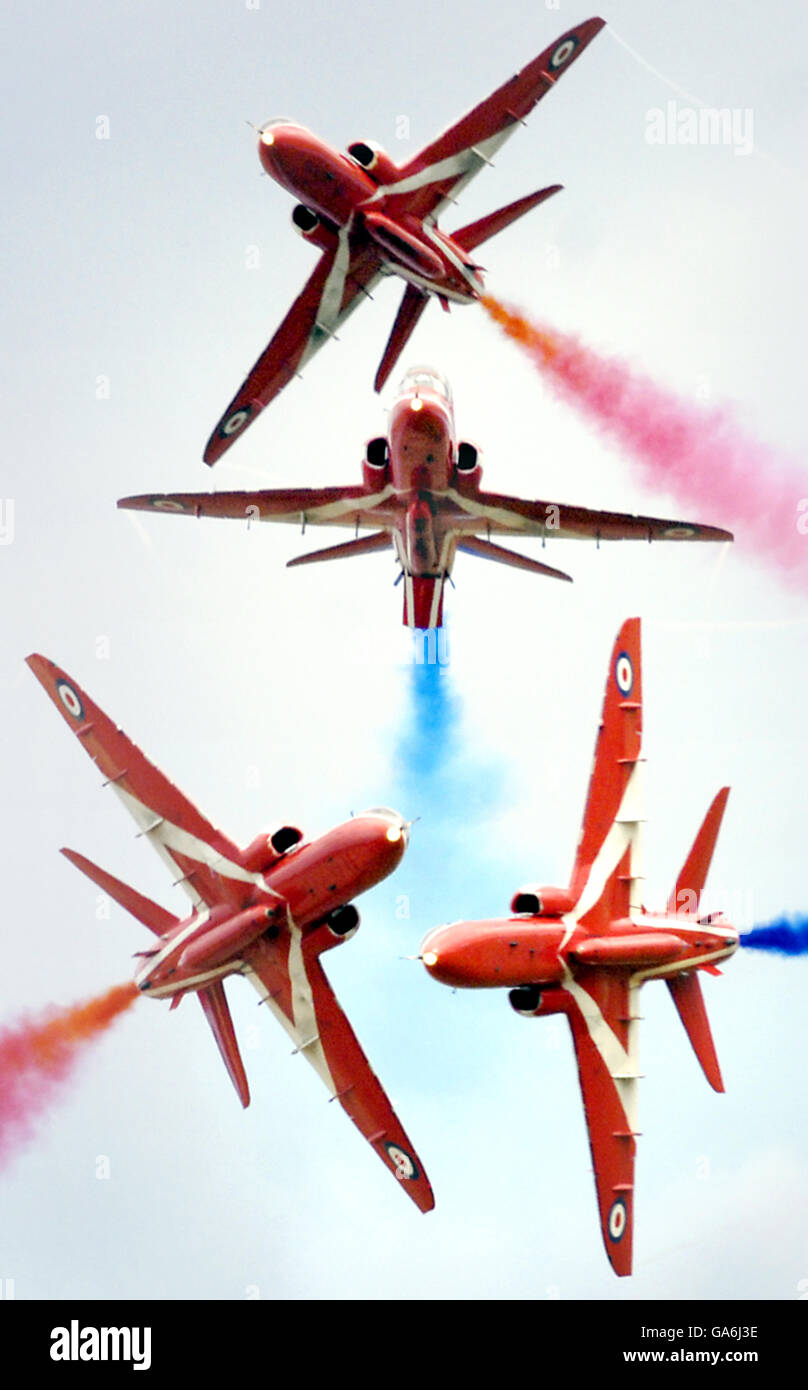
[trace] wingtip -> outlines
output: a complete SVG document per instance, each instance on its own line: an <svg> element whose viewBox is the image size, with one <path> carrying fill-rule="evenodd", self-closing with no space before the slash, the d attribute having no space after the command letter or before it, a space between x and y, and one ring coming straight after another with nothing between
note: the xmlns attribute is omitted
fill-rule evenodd
<svg viewBox="0 0 808 1390"><path fill-rule="evenodd" d="M208 440L204 449L202 457L203 461L207 466L212 467L217 461L223 449L221 448L222 442L219 435L219 427L217 426Z"/></svg>
<svg viewBox="0 0 808 1390"><path fill-rule="evenodd" d="M59 669L50 659L39 653L31 653L23 659L35 676L39 679L49 669Z"/></svg>

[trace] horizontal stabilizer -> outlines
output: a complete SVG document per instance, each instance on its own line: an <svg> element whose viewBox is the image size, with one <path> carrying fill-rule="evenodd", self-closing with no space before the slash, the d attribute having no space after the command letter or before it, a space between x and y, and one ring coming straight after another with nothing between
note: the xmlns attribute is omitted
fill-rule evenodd
<svg viewBox="0 0 808 1390"><path fill-rule="evenodd" d="M380 551L390 548L391 540L389 533L383 531L369 536L342 543L297 557L287 562L287 567L291 567L323 561L347 558Z"/></svg>
<svg viewBox="0 0 808 1390"><path fill-rule="evenodd" d="M488 240L516 220L562 189L562 185L553 185L527 196L480 219L452 233L452 239L468 252Z"/></svg>
<svg viewBox="0 0 808 1390"><path fill-rule="evenodd" d="M408 283L380 364L376 376L374 385L377 392L381 391L385 384L402 351L412 334L428 301L428 295Z"/></svg>
<svg viewBox="0 0 808 1390"><path fill-rule="evenodd" d="M205 989L198 991L198 998L215 1037L221 1055L243 1107L250 1106L250 1093L245 1071L237 1042L230 1012L222 982L217 981Z"/></svg>
<svg viewBox="0 0 808 1390"><path fill-rule="evenodd" d="M689 973L670 978L666 982L675 1006L708 1082L718 1092L724 1092L724 1086L697 973Z"/></svg>
<svg viewBox="0 0 808 1390"><path fill-rule="evenodd" d="M571 582L572 578L566 573L528 557L523 556L485 540L471 535L458 539L457 546L458 550L520 569L541 575Z"/></svg>
<svg viewBox="0 0 808 1390"><path fill-rule="evenodd" d="M725 786L715 797L707 813L679 875L674 889L668 901L667 910L669 914L679 913L698 916L700 898L707 877L730 789Z"/></svg>
<svg viewBox="0 0 808 1390"><path fill-rule="evenodd" d="M62 848L61 853L74 865L115 901L158 936L162 936L178 924L179 919L148 898L100 868L87 858L69 848Z"/></svg>

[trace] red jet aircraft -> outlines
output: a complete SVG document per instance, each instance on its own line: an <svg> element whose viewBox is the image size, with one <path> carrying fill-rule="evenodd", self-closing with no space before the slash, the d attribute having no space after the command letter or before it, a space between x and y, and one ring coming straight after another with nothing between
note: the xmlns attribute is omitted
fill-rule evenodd
<svg viewBox="0 0 808 1390"><path fill-rule="evenodd" d="M624 623L613 649L584 818L569 889L527 886L514 895L509 920L457 923L433 930L422 943L422 959L431 977L451 987L510 987L510 1003L525 1018L565 1013L571 1028L588 1128L604 1245L617 1275L631 1274L635 1143L637 1124L639 990L648 979L664 979L708 1082L717 1092L724 1089L699 982L698 970L718 975L717 964L737 950L738 934L719 915L699 916L699 903L728 796L726 787L715 797L681 871L664 914L649 914L642 905L639 845L644 812L640 793L642 709L639 619Z"/></svg>
<svg viewBox="0 0 808 1390"><path fill-rule="evenodd" d="M305 129L284 119L273 120L260 127L258 149L263 169L298 200L291 217L297 232L323 252L310 279L214 430L204 452L205 463L213 464L302 368L384 274L397 274L408 284L375 380L380 391L432 294L444 305L475 302L485 292L479 266L471 255L478 246L556 192L559 184L541 190L448 235L437 228L437 217L483 167L604 26L604 20L595 17L565 33L496 92L418 154L399 166L373 141L353 143L345 154L330 148Z"/></svg>
<svg viewBox="0 0 808 1390"><path fill-rule="evenodd" d="M158 937L153 949L137 953L144 959L135 981L145 996L171 999L173 1009L187 992L196 993L243 1107L250 1103L249 1089L223 985L224 977L239 973L251 983L331 1092L422 1212L435 1205L427 1176L335 997L318 958L356 933L360 917L350 901L395 870L408 844L408 828L397 813L383 808L367 811L308 844L296 828L285 826L261 834L243 851L221 833L160 773L69 676L40 654L26 659L37 679L123 803L192 901L193 911L183 921L72 850L61 851L82 872Z"/></svg>
<svg viewBox="0 0 808 1390"><path fill-rule="evenodd" d="M315 489L303 488L241 492L149 494L119 500L119 508L179 514L331 526L355 528L358 538L291 560L289 566L362 555L394 547L404 579L404 623L417 629L441 626L443 589L457 550L538 574L569 581L570 575L491 542L491 533L567 539L732 541L730 532L698 524L598 511L542 501L529 501L482 491L478 451L472 444L457 440L450 389L446 380L431 368L414 368L407 374L390 412L388 437L373 438L366 446L361 485ZM359 538L362 527L376 533Z"/></svg>

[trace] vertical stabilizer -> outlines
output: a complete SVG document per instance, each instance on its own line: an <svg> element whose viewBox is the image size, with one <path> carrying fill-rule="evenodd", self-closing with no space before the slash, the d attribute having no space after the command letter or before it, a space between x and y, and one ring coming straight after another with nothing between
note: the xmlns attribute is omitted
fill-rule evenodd
<svg viewBox="0 0 808 1390"><path fill-rule="evenodd" d="M414 576L405 572L404 579L404 598L403 621L406 627L420 629L433 629L442 627L442 606L445 575L433 576Z"/></svg>

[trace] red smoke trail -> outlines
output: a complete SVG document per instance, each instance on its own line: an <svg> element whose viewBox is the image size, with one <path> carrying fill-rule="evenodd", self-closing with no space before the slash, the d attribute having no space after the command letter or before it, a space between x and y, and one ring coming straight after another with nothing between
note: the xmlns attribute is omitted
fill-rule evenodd
<svg viewBox="0 0 808 1390"><path fill-rule="evenodd" d="M693 519L734 530L739 543L781 566L799 584L808 580L808 478L801 479L769 448L744 436L727 411L710 411L685 402L646 379L621 360L602 357L572 337L534 324L521 314L486 295L482 304L508 337L520 344L561 398L576 406L629 453L649 483L672 493L686 508L705 506L705 515Z"/></svg>
<svg viewBox="0 0 808 1390"><path fill-rule="evenodd" d="M22 1142L30 1136L34 1120L60 1085L67 1080L80 1052L134 1002L139 992L133 983L113 987L106 994L68 1009L53 1010L40 1022L23 1021L0 1032L0 1163L5 1162Z"/></svg>

